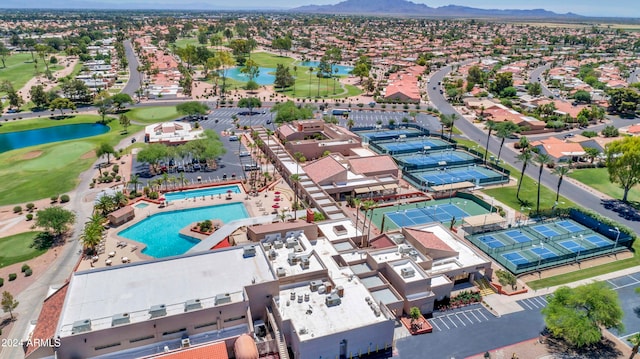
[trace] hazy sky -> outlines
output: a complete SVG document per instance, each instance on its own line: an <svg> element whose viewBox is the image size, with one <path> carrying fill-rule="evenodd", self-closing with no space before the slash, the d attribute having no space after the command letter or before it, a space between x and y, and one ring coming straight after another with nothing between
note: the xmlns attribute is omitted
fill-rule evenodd
<svg viewBox="0 0 640 359"><path fill-rule="evenodd" d="M417 3L423 3L433 7L445 6L450 4L480 8L505 9L534 9L541 8L560 13L573 12L585 16L628 17L640 18L640 1L634 0L519 0L410 0ZM230 8L241 8L248 9L257 8L261 9L268 8L290 8L312 4L335 4L342 0L236 0L232 1L222 0L164 0L77 0L73 3L100 4L97 6L108 8L110 4L116 4L120 7L135 4L143 4L147 7L154 5L161 8L163 4L175 4L179 3L204 5L213 9ZM40 3L44 6L60 2L64 4L64 0L35 0L30 3ZM0 8L2 8L2 0L0 0Z"/></svg>

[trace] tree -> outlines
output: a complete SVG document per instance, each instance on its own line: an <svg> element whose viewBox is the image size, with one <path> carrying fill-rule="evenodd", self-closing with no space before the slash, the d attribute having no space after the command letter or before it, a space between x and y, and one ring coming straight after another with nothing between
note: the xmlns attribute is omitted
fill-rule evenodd
<svg viewBox="0 0 640 359"><path fill-rule="evenodd" d="M187 116L202 115L206 114L209 110L208 106L200 102L196 101L189 101L191 102L186 102L176 105L176 110L180 113Z"/></svg>
<svg viewBox="0 0 640 359"><path fill-rule="evenodd" d="M125 93L119 93L111 97L111 101L116 108L116 111L121 111L127 103L128 104L133 104L134 102L130 95Z"/></svg>
<svg viewBox="0 0 640 359"><path fill-rule="evenodd" d="M94 213L85 224L82 234L80 236L80 240L85 248L89 248L93 251L95 251L95 247L100 243L102 239L102 235L104 230L103 223L105 219L101 214Z"/></svg>
<svg viewBox="0 0 640 359"><path fill-rule="evenodd" d="M532 151L528 148L525 148L522 153L520 153L517 157L517 161L523 163L519 181L518 182L518 186L516 196L518 200L522 202L523 201L519 198L519 194L524 176L527 166L532 163L533 155Z"/></svg>
<svg viewBox="0 0 640 359"><path fill-rule="evenodd" d="M112 104L112 102L109 93L105 91L100 91L96 96L94 100L94 105L98 107L98 112L101 116L101 122L105 124L105 119L108 112Z"/></svg>
<svg viewBox="0 0 640 359"><path fill-rule="evenodd" d="M277 64L275 76L274 85L277 88L285 88L294 85L295 80L289 71L289 67L285 67L285 66L281 64Z"/></svg>
<svg viewBox="0 0 640 359"><path fill-rule="evenodd" d="M619 89L612 89L605 91L609 97L609 106L610 110L616 113L627 116L634 116L636 108L640 102L640 94L634 90L629 88L623 88Z"/></svg>
<svg viewBox="0 0 640 359"><path fill-rule="evenodd" d="M49 101L46 93L43 86L41 85L36 85L31 87L30 92L30 97L35 106L40 109L45 108Z"/></svg>
<svg viewBox="0 0 640 359"><path fill-rule="evenodd" d="M37 214L36 225L43 228L58 238L67 230L67 226L71 224L75 221L75 214L59 206L54 206L38 211Z"/></svg>
<svg viewBox="0 0 640 359"><path fill-rule="evenodd" d="M601 328L616 328L619 332L623 330L622 318L623 314L617 293L603 282L599 281L573 288L563 286L556 290L553 296L548 297L548 305L541 310L547 327L554 336L562 338L572 345L579 348L598 343L602 338Z"/></svg>
<svg viewBox="0 0 640 359"><path fill-rule="evenodd" d="M362 82L361 80L363 88L366 91L367 95L371 94L375 89L375 82L373 78L369 77L367 77L367 79Z"/></svg>
<svg viewBox="0 0 640 359"><path fill-rule="evenodd" d="M22 98L17 92L10 81L4 80L0 85L0 91L6 92L7 98L9 102L10 107L18 108L25 102Z"/></svg>
<svg viewBox="0 0 640 359"><path fill-rule="evenodd" d="M513 86L513 75L510 71L496 74L495 80L492 85L492 90L495 94L500 95L504 89L508 88Z"/></svg>
<svg viewBox="0 0 640 359"><path fill-rule="evenodd" d="M510 272L503 270L499 269L496 271L496 275L500 284L504 286L510 285L514 290L517 283L517 279L515 275L514 275Z"/></svg>
<svg viewBox="0 0 640 359"><path fill-rule="evenodd" d="M75 104L70 100L67 98L57 98L50 102L49 109L52 111L59 110L61 111L61 115L64 115L64 110L67 109L75 110L76 108Z"/></svg>
<svg viewBox="0 0 640 359"><path fill-rule="evenodd" d="M590 103L591 101L591 94L588 92L584 90L579 90L574 93L573 97L577 102Z"/></svg>
<svg viewBox="0 0 640 359"><path fill-rule="evenodd" d="M286 37L277 37L272 40L272 47L277 50L280 50L281 55L282 55L282 51L287 51L291 49L292 45L292 41L290 37L288 36L284 36Z"/></svg>
<svg viewBox="0 0 640 359"><path fill-rule="evenodd" d="M483 82L483 75L482 71L478 65L473 65L475 66L470 67L468 71L467 82L470 86L472 89L475 84L482 84Z"/></svg>
<svg viewBox="0 0 640 359"><path fill-rule="evenodd" d="M450 114L441 114L440 116L440 120L441 122L444 126L449 128L449 141L453 140L452 139L452 135L454 127L455 122L458 118L458 116L455 112Z"/></svg>
<svg viewBox="0 0 640 359"><path fill-rule="evenodd" d="M128 128L131 124L131 122L127 115L123 113L119 117L119 122L120 124L123 128L125 133L128 133Z"/></svg>
<svg viewBox="0 0 640 359"><path fill-rule="evenodd" d="M559 199L559 193L563 178L566 175L571 171L569 167L567 166L558 166L554 168L553 173L560 177L558 178L557 189L555 202L557 203Z"/></svg>
<svg viewBox="0 0 640 359"><path fill-rule="evenodd" d="M100 158L101 157L105 155L106 155L107 159L107 164L111 163L110 162L110 157L113 153L115 155L116 152L112 145L108 143L102 143L100 144L99 144L95 151L96 152L96 156Z"/></svg>
<svg viewBox="0 0 640 359"><path fill-rule="evenodd" d="M167 157L168 151L167 146L157 143L153 143L138 152L137 157L137 161L148 163L152 167L154 171L157 169L157 165L159 161Z"/></svg>
<svg viewBox="0 0 640 359"><path fill-rule="evenodd" d="M291 182L293 183L295 199L293 206L292 205L294 212L294 219L298 220L297 219L298 199L298 184L300 180L300 175L296 173L297 174L292 174L290 177Z"/></svg>
<svg viewBox="0 0 640 359"><path fill-rule="evenodd" d="M271 112L276 112L276 116L274 121L279 124L286 122L290 122L295 120L308 119L313 118L314 107L309 104L302 106L297 106L294 102L290 100L286 102L277 103L272 107Z"/></svg>
<svg viewBox="0 0 640 359"><path fill-rule="evenodd" d="M241 98L238 102L238 107L243 108L247 108L249 111L249 115L253 114L252 113L252 109L261 107L261 102L258 98L254 97L244 97L246 98Z"/></svg>
<svg viewBox="0 0 640 359"><path fill-rule="evenodd" d="M488 131L485 149L484 159L483 160L484 164L486 164L488 153L489 139L490 141L491 132L497 127L497 123L491 120L487 120L486 125L486 127Z"/></svg>
<svg viewBox="0 0 640 359"><path fill-rule="evenodd" d="M421 313L418 307L411 307L410 310L409 315L411 319L411 324L413 328L414 323L420 318L421 314Z"/></svg>
<svg viewBox="0 0 640 359"><path fill-rule="evenodd" d="M629 191L640 182L640 137L625 137L621 140L617 140L607 144L605 148L606 164L610 181L619 185L624 190L622 201L627 203Z"/></svg>
<svg viewBox="0 0 640 359"><path fill-rule="evenodd" d="M352 203L356 210L356 223L355 221L356 227L356 236L358 235L357 231L359 223L359 217L360 209L362 202L362 200L358 198L353 198L352 201Z"/></svg>
<svg viewBox="0 0 640 359"><path fill-rule="evenodd" d="M16 301L9 291L4 291L2 295L2 300L1 302L2 308L5 313L9 311L11 320L15 319L14 318L12 312L16 309L20 302Z"/></svg>
<svg viewBox="0 0 640 359"><path fill-rule="evenodd" d="M370 232L371 222L373 214L373 210L377 207L377 203L375 201L371 200L367 200L363 202L363 206L365 211L365 221L364 225L366 225L366 219L368 215L369 217L369 225L367 226L368 232L367 237L367 241L371 240L370 239ZM368 247L368 242L367 245Z"/></svg>
<svg viewBox="0 0 640 359"><path fill-rule="evenodd" d="M519 131L519 126L510 121L505 121L507 122L502 122L496 125L497 132L496 136L502 140L499 147L499 151L496 159L496 163L499 163L502 149L506 138L508 138L514 134L514 133Z"/></svg>
<svg viewBox="0 0 640 359"><path fill-rule="evenodd" d="M592 163L593 163L596 158L600 155L600 151L596 148L590 147L585 147L584 149L588 158L589 158L591 164Z"/></svg>
<svg viewBox="0 0 640 359"><path fill-rule="evenodd" d="M246 74L249 79L249 81L254 81L254 80L258 75L259 77L260 69L256 61L250 58L246 60L245 65L240 71L241 73Z"/></svg>
<svg viewBox="0 0 640 359"><path fill-rule="evenodd" d="M222 77L223 82L221 90L222 96L224 97L226 90L226 83L227 73L228 69L236 64L236 63L231 52L225 51L221 51L216 54L215 68L220 69Z"/></svg>
<svg viewBox="0 0 640 359"><path fill-rule="evenodd" d="M4 43L0 43L0 61L2 61L3 67L4 68L6 68L6 63L5 63L7 55L8 57L10 53L10 52L8 48L6 47Z"/></svg>
<svg viewBox="0 0 640 359"><path fill-rule="evenodd" d="M133 193L137 193L137 185L141 183L139 179L139 175L135 174L132 174L130 178L129 183L130 185L134 185L134 189ZM184 176L184 175L182 172L181 174Z"/></svg>
<svg viewBox="0 0 640 359"><path fill-rule="evenodd" d="M608 138L611 137L615 137L619 136L619 131L616 127L612 125L607 125L609 126L605 126L601 132L603 136Z"/></svg>
<svg viewBox="0 0 640 359"><path fill-rule="evenodd" d="M527 93L531 96L540 96L542 93L542 88L540 83L538 82L535 82L527 84L526 89L527 87Z"/></svg>
<svg viewBox="0 0 640 359"><path fill-rule="evenodd" d="M640 333L635 333L630 337L626 339L633 345L632 350L632 352L629 359L633 359L638 352L640 347Z"/></svg>
<svg viewBox="0 0 640 359"><path fill-rule="evenodd" d="M534 163L535 162L539 164L539 169L537 189L537 201L536 212L539 213L540 207L540 194L541 184L540 182L544 167L546 165L554 161L551 158L548 154L537 154L534 159Z"/></svg>

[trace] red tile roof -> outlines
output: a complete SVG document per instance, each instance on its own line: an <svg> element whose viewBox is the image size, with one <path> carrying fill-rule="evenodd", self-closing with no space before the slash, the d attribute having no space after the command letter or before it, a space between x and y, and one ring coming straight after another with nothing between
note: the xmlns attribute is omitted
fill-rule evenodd
<svg viewBox="0 0 640 359"><path fill-rule="evenodd" d="M305 172L315 183L322 184L328 179L341 173L342 172L346 173L346 168L333 158L333 156L326 156L304 167Z"/></svg>
<svg viewBox="0 0 640 359"><path fill-rule="evenodd" d="M68 288L68 282L46 299L44 302L31 338L34 345L28 346L24 357L28 356L40 347L40 342L44 343L47 340L54 337L57 324L59 320Z"/></svg>
<svg viewBox="0 0 640 359"><path fill-rule="evenodd" d="M213 344L189 348L170 353L162 354L153 357L153 358L174 359L227 359L229 358L225 342L224 341Z"/></svg>
<svg viewBox="0 0 640 359"><path fill-rule="evenodd" d="M436 235L430 232L423 231L409 228L405 228L405 230L408 234L414 238L426 248L446 251L456 252L450 247Z"/></svg>
<svg viewBox="0 0 640 359"><path fill-rule="evenodd" d="M366 175L373 172L388 171L397 171L398 167L390 155L381 155L373 158L369 157L357 158L349 159L349 162L351 170L354 173Z"/></svg>
<svg viewBox="0 0 640 359"><path fill-rule="evenodd" d="M395 243L385 234L381 234L381 235L371 240L370 243L371 248L378 249L393 247L395 246Z"/></svg>

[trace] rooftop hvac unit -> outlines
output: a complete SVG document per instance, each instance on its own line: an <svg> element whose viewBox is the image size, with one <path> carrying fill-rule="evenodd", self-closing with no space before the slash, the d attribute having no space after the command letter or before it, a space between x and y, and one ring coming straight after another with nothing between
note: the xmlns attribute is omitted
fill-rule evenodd
<svg viewBox="0 0 640 359"><path fill-rule="evenodd" d="M409 252L409 256L415 260L417 260L418 256L418 252L416 250L412 250Z"/></svg>
<svg viewBox="0 0 640 359"><path fill-rule="evenodd" d="M190 339L188 338L183 338L181 341L181 346L182 348L186 348L190 347Z"/></svg>
<svg viewBox="0 0 640 359"><path fill-rule="evenodd" d="M253 257L256 255L256 251L255 246L248 246L243 248L243 257L245 258L249 257Z"/></svg>
<svg viewBox="0 0 640 359"><path fill-rule="evenodd" d="M275 249L271 249L269 252L269 259L271 260L275 260L276 256L277 258L277 253Z"/></svg>
<svg viewBox="0 0 640 359"><path fill-rule="evenodd" d="M297 253L303 252L303 248L300 244L296 244L294 247L294 252L299 252Z"/></svg>
<svg viewBox="0 0 640 359"><path fill-rule="evenodd" d="M402 267L401 272L402 277L407 278L409 278L415 276L415 270L412 268L403 268Z"/></svg>
<svg viewBox="0 0 640 359"><path fill-rule="evenodd" d="M231 298L229 293L225 293L223 294L217 294L215 297L215 305L219 305L229 303L231 302Z"/></svg>
<svg viewBox="0 0 640 359"><path fill-rule="evenodd" d="M268 242L265 242L263 245L263 246L265 250L266 251L270 250L272 248L272 244Z"/></svg>
<svg viewBox="0 0 640 359"><path fill-rule="evenodd" d="M334 293L326 297L325 302L328 307L337 306L337 305L341 304L341 299L338 295Z"/></svg>
<svg viewBox="0 0 640 359"><path fill-rule="evenodd" d="M112 326L123 325L121 324L126 324L130 323L130 318L128 313L120 313L122 314L117 314L112 316Z"/></svg>
<svg viewBox="0 0 640 359"><path fill-rule="evenodd" d="M400 234L401 233L397 233L395 234L389 235L389 237L394 243L399 244L404 243L405 239L404 235Z"/></svg>
<svg viewBox="0 0 640 359"><path fill-rule="evenodd" d="M406 254L410 252L412 249L412 247L406 244L400 244L402 245L398 246L398 252L402 254Z"/></svg>
<svg viewBox="0 0 640 359"><path fill-rule="evenodd" d="M151 318L162 317L160 316L165 316L167 312L166 311L166 306L163 304L159 304L161 305L156 305L152 306L149 310L149 315L150 313Z"/></svg>
<svg viewBox="0 0 640 359"><path fill-rule="evenodd" d="M293 266L294 265L298 263L299 259L298 255L295 253L288 253L288 257L287 260L289 264Z"/></svg>
<svg viewBox="0 0 640 359"><path fill-rule="evenodd" d="M286 248L294 248L298 243L298 241L294 238L287 238L286 241Z"/></svg>
<svg viewBox="0 0 640 359"><path fill-rule="evenodd" d="M308 269L310 265L310 260L308 255L304 255L299 258L302 269Z"/></svg>
<svg viewBox="0 0 640 359"><path fill-rule="evenodd" d="M91 331L91 321L90 319L86 319L84 320L80 320L73 323L72 328L72 334L75 334L84 332Z"/></svg>
<svg viewBox="0 0 640 359"><path fill-rule="evenodd" d="M286 276L286 271L283 267L279 267L276 269L276 273L278 277L282 277Z"/></svg>
<svg viewBox="0 0 640 359"><path fill-rule="evenodd" d="M315 280L310 282L310 290L313 292L317 291L320 285L321 287L322 283L322 282L318 280Z"/></svg>
<svg viewBox="0 0 640 359"><path fill-rule="evenodd" d="M202 307L200 300L201 299L191 299L185 302L185 307L184 311L187 312L192 310L201 309Z"/></svg>
<svg viewBox="0 0 640 359"><path fill-rule="evenodd" d="M280 249L283 248L283 242L279 240L275 240L277 241L274 241L274 246L276 249Z"/></svg>

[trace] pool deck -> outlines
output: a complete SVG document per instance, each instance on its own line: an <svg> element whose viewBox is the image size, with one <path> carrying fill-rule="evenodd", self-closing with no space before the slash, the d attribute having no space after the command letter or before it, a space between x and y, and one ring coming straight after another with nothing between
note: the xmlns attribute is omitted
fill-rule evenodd
<svg viewBox="0 0 640 359"><path fill-rule="evenodd" d="M216 196L206 196L202 198L177 200L169 202L167 206L162 206L148 201L149 206L142 208L135 208L135 219L119 227L109 228L106 232L105 249L103 254L98 255L98 259L94 262L91 257L82 259L77 269L79 271L94 268L101 268L107 266L106 261L111 259L111 266L123 264L122 258L126 257L131 262L146 261L154 258L141 253L146 245L127 238L122 237L116 234L127 228L154 214L172 211L216 205L234 203L244 203L250 217L261 217L266 213L275 217L273 204L278 203L280 208L291 207L289 196L283 194L291 191L285 183L279 183L272 191L262 192L256 197L249 197L245 192L231 194L231 200L226 200L226 195ZM275 202L275 191L281 191L280 201ZM118 242L124 242L128 245L124 247L118 246ZM116 254L109 258L111 252Z"/></svg>

